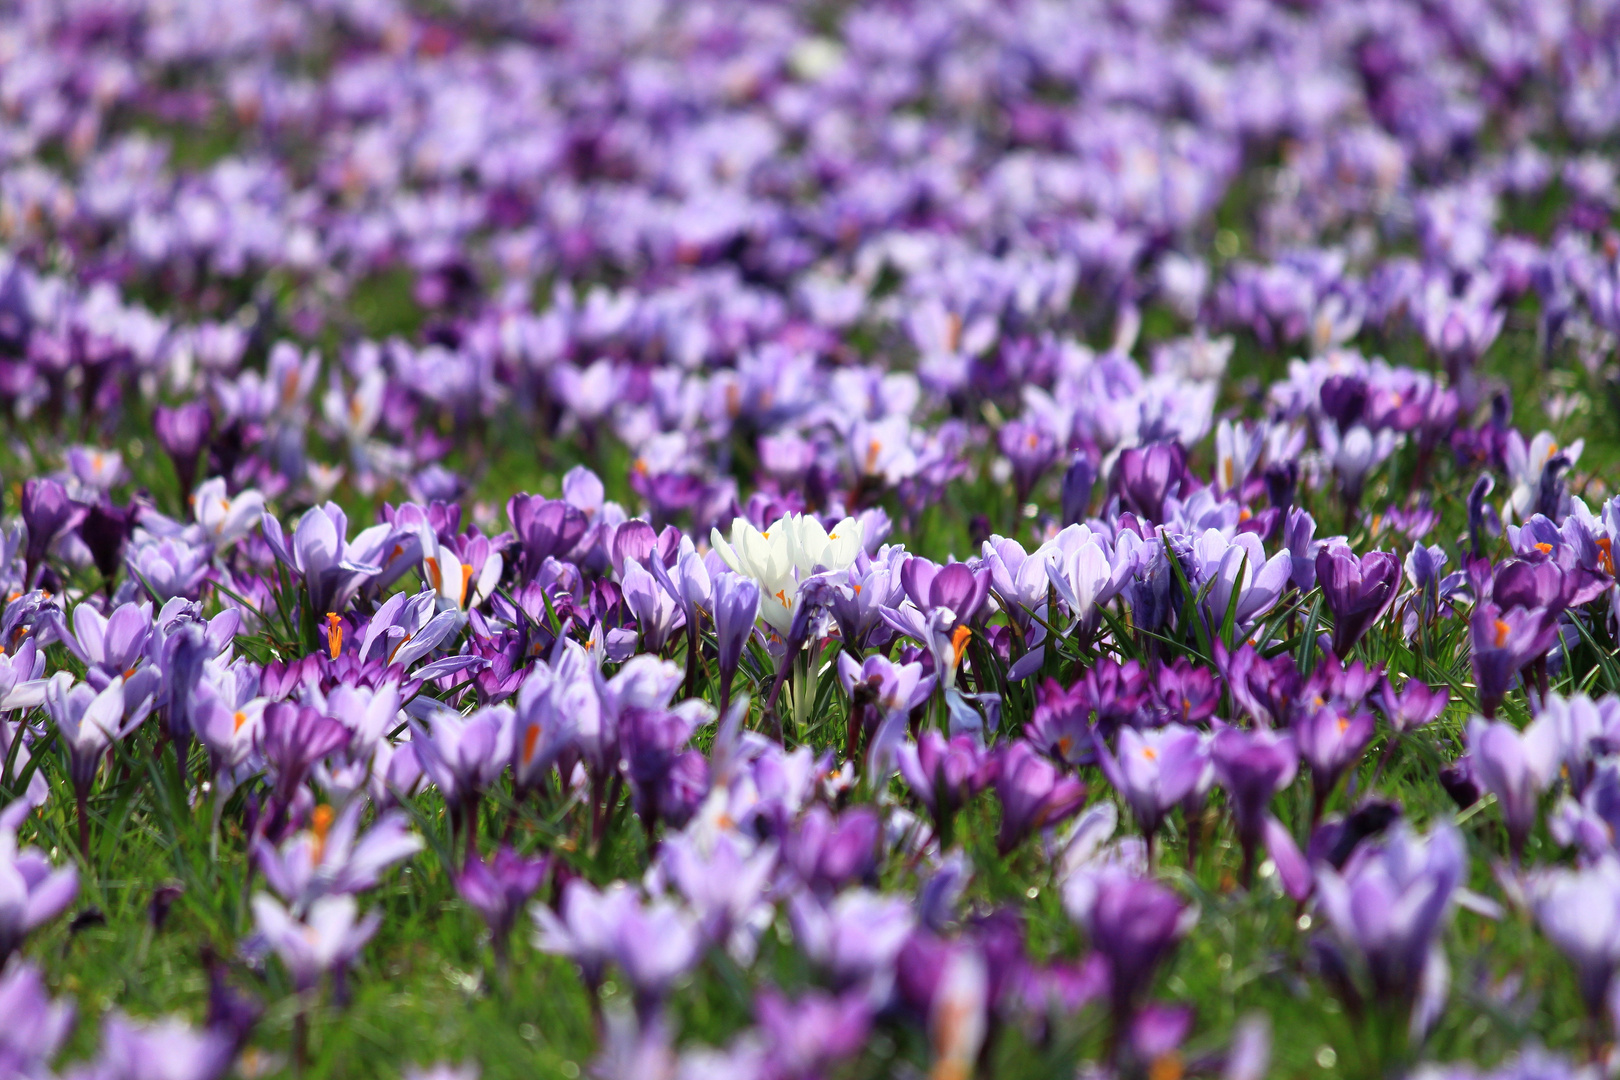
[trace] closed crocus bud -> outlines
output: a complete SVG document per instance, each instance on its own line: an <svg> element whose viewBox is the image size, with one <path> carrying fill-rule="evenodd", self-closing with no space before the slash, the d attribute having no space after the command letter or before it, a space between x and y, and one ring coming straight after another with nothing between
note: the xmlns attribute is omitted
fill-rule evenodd
<svg viewBox="0 0 1620 1080"><path fill-rule="evenodd" d="M1179 487L1185 475L1187 456L1186 449L1176 442L1158 442L1146 446L1126 449L1120 455L1115 467L1115 485L1126 507L1146 519L1155 523L1162 522L1164 499Z"/></svg>
<svg viewBox="0 0 1620 1080"><path fill-rule="evenodd" d="M25 549L25 584L30 585L51 544L83 521L89 509L70 498L64 487L56 481L48 478L31 478L24 483L21 504L21 513L27 532L27 541Z"/></svg>
<svg viewBox="0 0 1620 1080"><path fill-rule="evenodd" d="M1074 524L1084 520L1089 511L1097 476L1097 470L1089 455L1082 451L1076 451L1063 477L1061 492L1061 525Z"/></svg>
<svg viewBox="0 0 1620 1080"><path fill-rule="evenodd" d="M1350 650L1391 605L1401 578L1401 567L1396 555L1375 550L1358 557L1347 548L1327 548L1318 553L1315 563L1317 583L1321 586L1325 603L1334 618L1333 650L1339 657L1348 657Z"/></svg>
<svg viewBox="0 0 1620 1080"><path fill-rule="evenodd" d="M106 502L91 505L79 529L79 535L89 549L94 563L104 580L107 591L111 593L123 561L125 548L133 530L136 514L135 506L118 507Z"/></svg>

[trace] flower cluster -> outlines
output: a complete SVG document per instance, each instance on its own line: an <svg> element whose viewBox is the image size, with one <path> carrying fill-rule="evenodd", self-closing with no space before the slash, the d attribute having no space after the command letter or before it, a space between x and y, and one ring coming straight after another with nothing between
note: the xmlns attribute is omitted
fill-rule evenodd
<svg viewBox="0 0 1620 1080"><path fill-rule="evenodd" d="M351 1031L443 1076L546 1066L618 1078L1053 1075L1254 1079L1316 1067L1369 1076L1606 1075L1620 1064L1620 592L1615 577L1620 210L1620 14L1576 0L1322 5L1276 0L870 4L337 0L18 2L0 21L0 795L0 1018L0 1074L99 1078L340 1073ZM446 978L517 1041L447 1036ZM379 1037L390 1009L434 1021ZM94 1010L101 1040L73 1035Z"/></svg>

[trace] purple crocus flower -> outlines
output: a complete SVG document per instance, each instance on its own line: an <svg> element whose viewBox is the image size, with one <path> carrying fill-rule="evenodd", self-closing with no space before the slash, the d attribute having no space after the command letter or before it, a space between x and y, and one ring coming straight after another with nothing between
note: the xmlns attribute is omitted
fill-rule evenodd
<svg viewBox="0 0 1620 1080"><path fill-rule="evenodd" d="M278 848L262 837L254 841L251 852L268 885L287 902L294 917L302 917L321 896L359 892L376 886L387 869L410 857L423 848L422 840L407 829L405 813L395 809L380 814L374 824L362 834L359 827L366 800L354 798L340 813L325 805L317 806L311 815L311 828L290 838Z"/></svg>
<svg viewBox="0 0 1620 1080"><path fill-rule="evenodd" d="M1316 578L1322 589L1325 603L1333 617L1332 649L1339 657L1348 657L1352 648L1391 605L1401 578L1401 566L1395 555L1379 551L1370 552L1358 557L1346 548L1327 547L1316 556Z"/></svg>
<svg viewBox="0 0 1620 1080"><path fill-rule="evenodd" d="M884 624L882 608L897 606L905 597L899 574L906 557L899 549L890 548L873 560L861 551L848 569L823 575L829 586L826 592L828 610L837 624L842 638L852 648L863 649L871 642L872 634Z"/></svg>
<svg viewBox="0 0 1620 1080"><path fill-rule="evenodd" d="M1478 603L1470 621L1471 658L1482 712L1487 718L1492 718L1515 678L1523 668L1544 656L1559 637L1558 611L1515 608L1505 611L1490 601Z"/></svg>
<svg viewBox="0 0 1620 1080"><path fill-rule="evenodd" d="M180 1077L186 1080L219 1080L230 1072L236 1056L236 1044L230 1032L209 1028L197 1030L180 1018L168 1018L149 1023L131 1021L115 1010L103 1020L100 1052L83 1075L87 1080L145 1080L150 1077Z"/></svg>
<svg viewBox="0 0 1620 1080"><path fill-rule="evenodd" d="M1103 875L1088 914L1086 927L1093 948L1103 956L1109 970L1109 994L1115 1030L1121 1038L1128 1030L1142 995L1152 983L1153 976L1196 919L1196 911L1161 884L1114 871Z"/></svg>
<svg viewBox="0 0 1620 1080"><path fill-rule="evenodd" d="M1393 731L1399 734L1428 725L1443 713L1450 700L1450 689L1443 685L1432 687L1420 679L1409 679L1398 694L1394 689L1393 683L1386 678L1382 684L1379 696L1376 701Z"/></svg>
<svg viewBox="0 0 1620 1080"><path fill-rule="evenodd" d="M756 581L738 574L726 572L715 575L713 585L713 615L716 631L718 651L717 663L720 685L719 709L723 713L729 706L732 688L744 648L754 630L760 604L760 589Z"/></svg>
<svg viewBox="0 0 1620 1080"><path fill-rule="evenodd" d="M27 543L24 550L25 568L23 583L25 588L31 586L51 544L81 522L88 509L71 498L61 484L51 478L35 477L24 482L21 504L21 513L27 532Z"/></svg>
<svg viewBox="0 0 1620 1080"><path fill-rule="evenodd" d="M1317 710L1298 723L1294 729L1299 752L1311 769L1314 793L1313 822L1319 819L1329 795L1345 771L1357 763L1373 737L1376 725L1372 714L1364 710L1343 708L1330 705Z"/></svg>
<svg viewBox="0 0 1620 1080"><path fill-rule="evenodd" d="M158 443L169 456L175 468L181 492L189 492L194 489L200 455L209 438L212 421L210 409L205 401L195 400L172 408L160 405L154 411L153 418L154 430Z"/></svg>
<svg viewBox="0 0 1620 1080"><path fill-rule="evenodd" d="M48 1067L64 1043L73 1026L74 1006L68 1001L53 1001L49 996L45 981L38 968L25 961L20 961L0 970L0 1016L7 1017L7 1022L0 1030L0 1072L20 1078L47 1077L51 1075Z"/></svg>
<svg viewBox="0 0 1620 1080"><path fill-rule="evenodd" d="M1095 745L1098 761L1104 774L1131 809L1146 839L1150 861L1155 835L1165 815L1196 789L1211 766L1209 751L1200 733L1177 723L1142 732L1125 726L1119 730L1116 754L1100 741Z"/></svg>
<svg viewBox="0 0 1620 1080"><path fill-rule="evenodd" d="M507 509L520 548L519 569L524 581L532 580L548 558L563 558L573 551L588 530L589 522L585 514L567 501L546 499L542 497L519 494L508 500Z"/></svg>
<svg viewBox="0 0 1620 1080"><path fill-rule="evenodd" d="M1620 969L1620 862L1608 857L1585 869L1544 871L1530 882L1534 911L1543 932L1575 965L1581 994L1591 1020L1596 1024L1609 1006L1616 971Z"/></svg>
<svg viewBox="0 0 1620 1080"><path fill-rule="evenodd" d="M422 540L417 528L380 524L362 531L352 542L347 538L348 521L345 512L333 502L309 509L300 519L290 539L285 535L279 523L266 512L263 518L264 537L277 559L304 579L310 614L316 618L342 610L365 583L374 580L380 588L423 560Z"/></svg>
<svg viewBox="0 0 1620 1080"><path fill-rule="evenodd" d="M1444 964L1437 939L1457 888L1463 883L1466 864L1461 837L1453 826L1441 825L1423 838L1403 823L1381 844L1360 846L1340 872L1327 864L1317 865L1316 884L1318 902L1341 947L1367 985L1368 1000L1410 1007L1423 1005L1421 997L1444 986L1434 966Z"/></svg>
<svg viewBox="0 0 1620 1080"><path fill-rule="evenodd" d="M996 755L997 771L993 784L1002 806L1001 824L997 839L998 849L1002 855L1008 854L1034 830L1055 825L1077 812L1084 802L1086 787L1080 780L1063 775L1028 742L1021 740L1007 746Z"/></svg>
<svg viewBox="0 0 1620 1080"><path fill-rule="evenodd" d="M45 689L45 707L68 751L70 777L78 807L80 854L89 859L89 830L87 802L91 787L110 746L133 730L147 715L153 702L150 693L135 702L126 695L123 676L117 676L98 692L88 683L74 684L70 673L58 671Z"/></svg>
<svg viewBox="0 0 1620 1080"><path fill-rule="evenodd" d="M465 831L470 850L476 831L476 808L479 797L511 762L514 712L510 706L486 706L465 717L444 706L431 710L429 726L416 719L411 722L412 740L424 771L444 798L457 831Z"/></svg>
<svg viewBox="0 0 1620 1080"><path fill-rule="evenodd" d="M565 889L561 920L543 905L532 905L531 912L540 926L535 945L543 951L571 956L587 971L587 985L597 986L602 965L611 960L617 964L634 990L638 1011L644 1019L653 1016L672 984L699 960L701 940L692 916L666 899L644 903L622 882L600 893L576 878Z"/></svg>
<svg viewBox="0 0 1620 1080"><path fill-rule="evenodd" d="M315 900L302 918L295 917L269 894L259 893L253 898L252 905L257 930L280 958L300 991L312 990L323 976L346 968L380 925L381 915L375 911L360 919L355 898L347 894L331 894Z"/></svg>
<svg viewBox="0 0 1620 1080"><path fill-rule="evenodd" d="M951 616L943 630L952 631L973 621L988 594L991 578L989 569L973 570L963 563L952 563L940 566L925 559L914 557L906 560L900 572L902 586L908 598L927 616L939 611L948 611Z"/></svg>
<svg viewBox="0 0 1620 1080"><path fill-rule="evenodd" d="M294 797L315 763L349 745L353 733L341 722L324 715L316 708L279 701L266 708L258 729L257 748L270 767L274 780L275 813L270 815L262 832L273 840L278 840Z"/></svg>
<svg viewBox="0 0 1620 1080"><path fill-rule="evenodd" d="M1216 778L1227 792L1244 856L1242 877L1245 888L1251 884L1258 848L1261 842L1269 804L1276 793L1291 784L1298 770L1299 754L1293 734L1262 730L1249 731L1228 727L1216 733L1211 745Z"/></svg>
<svg viewBox="0 0 1620 1080"><path fill-rule="evenodd" d="M897 955L916 924L911 904L902 897L885 895L865 889L851 889L826 903L809 892L795 893L788 901L788 912L797 944L813 962L824 969L839 988L853 986L891 969Z"/></svg>
<svg viewBox="0 0 1620 1080"><path fill-rule="evenodd" d="M1017 499L1020 504L1026 501L1040 477L1056 459L1058 451L1057 440L1042 424L1014 420L1004 424L998 433L998 446L1011 465Z"/></svg>
<svg viewBox="0 0 1620 1080"><path fill-rule="evenodd" d="M854 807L836 816L824 806L818 805L807 810L794 827L783 836L781 855L783 865L794 873L807 889L819 895L830 895L846 885L874 877L877 869L882 826L878 816L868 807Z"/></svg>
<svg viewBox="0 0 1620 1080"><path fill-rule="evenodd" d="M475 853L454 877L454 883L462 899L480 913L489 926L498 968L505 971L509 936L519 909L540 886L549 868L549 862L545 857L527 858L520 856L509 845L502 845L488 864Z"/></svg>
<svg viewBox="0 0 1620 1080"><path fill-rule="evenodd" d="M1517 860L1539 815L1539 798L1556 777L1562 760L1562 742L1555 724L1547 717L1532 722L1523 732L1506 722L1474 718L1467 728L1467 739L1473 775L1484 789L1496 796L1509 837L1511 853Z"/></svg>
<svg viewBox="0 0 1620 1080"><path fill-rule="evenodd" d="M872 1003L862 994L851 992L838 996L812 990L791 1001L771 988L762 989L755 1001L755 1012L768 1048L760 1075L790 1080L806 1080L827 1075L834 1066L857 1053L866 1044L873 1017Z"/></svg>
<svg viewBox="0 0 1620 1080"><path fill-rule="evenodd" d="M624 603L635 616L644 647L651 653L661 653L675 632L684 626L686 622L680 601L660 584L659 580L635 558L625 558L620 573L620 584ZM667 581L667 570L663 573Z"/></svg>
<svg viewBox="0 0 1620 1080"><path fill-rule="evenodd" d="M14 831L8 825L0 825L0 971L30 932L57 917L73 902L78 892L77 870L71 865L53 868L44 853L33 847L19 847Z"/></svg>
<svg viewBox="0 0 1620 1080"><path fill-rule="evenodd" d="M1163 510L1166 497L1178 490L1186 474L1187 453L1185 448L1176 442L1159 442L1140 447L1131 447L1121 452L1115 466L1113 482L1124 506L1146 520L1157 523L1163 520Z"/></svg>
<svg viewBox="0 0 1620 1080"><path fill-rule="evenodd" d="M902 744L898 756L900 773L911 790L928 809L933 818L943 847L949 845L951 821L956 811L992 781L998 763L972 736L960 735L947 739L938 732L928 731L921 734L917 742Z"/></svg>
<svg viewBox="0 0 1620 1080"><path fill-rule="evenodd" d="M1030 743L1055 760L1074 765L1089 763L1095 756L1093 728L1091 721L1094 693L1083 679L1066 690L1056 680L1048 679L1038 688L1036 706L1024 733Z"/></svg>

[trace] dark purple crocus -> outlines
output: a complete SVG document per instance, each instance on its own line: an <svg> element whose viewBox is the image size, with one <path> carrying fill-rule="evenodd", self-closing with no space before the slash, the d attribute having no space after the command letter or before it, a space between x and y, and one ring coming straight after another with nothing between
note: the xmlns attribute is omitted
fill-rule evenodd
<svg viewBox="0 0 1620 1080"><path fill-rule="evenodd" d="M84 520L88 508L70 498L64 487L51 478L35 477L24 482L21 504L21 514L27 530L24 585L33 586L36 573L52 543Z"/></svg>
<svg viewBox="0 0 1620 1080"><path fill-rule="evenodd" d="M1217 733L1211 745L1216 779L1227 792L1243 854L1242 884L1247 888L1252 882L1258 848L1262 840L1269 804L1276 793L1289 785L1298 773L1299 753L1292 734L1265 730L1248 731L1229 727Z"/></svg>
<svg viewBox="0 0 1620 1080"><path fill-rule="evenodd" d="M1061 525L1075 524L1083 520L1089 511L1097 476L1097 469L1090 457L1083 451L1076 451L1064 475L1061 490Z"/></svg>
<svg viewBox="0 0 1620 1080"><path fill-rule="evenodd" d="M1554 610L1517 608L1504 611L1491 601L1478 603L1470 621L1471 659L1482 712L1488 719L1493 716L1520 671L1534 661L1541 659L1558 639L1559 631L1558 613Z"/></svg>
<svg viewBox="0 0 1620 1080"><path fill-rule="evenodd" d="M690 701L675 709L628 707L619 716L619 741L622 769L630 783L635 808L649 837L653 836L660 815L659 796L676 762L698 723L706 719L707 706L700 702Z"/></svg>
<svg viewBox="0 0 1620 1080"><path fill-rule="evenodd" d="M1067 691L1055 680L1049 678L1038 688L1036 707L1024 733L1031 744L1055 760L1071 765L1086 764L1094 759L1092 720L1092 695L1084 681L1078 681Z"/></svg>
<svg viewBox="0 0 1620 1080"><path fill-rule="evenodd" d="M1430 724L1443 713L1450 700L1450 689L1443 685L1432 687L1421 679L1409 679L1400 692L1396 692L1392 683L1386 678L1382 684L1377 703L1384 713L1386 720L1398 735Z"/></svg>
<svg viewBox="0 0 1620 1080"><path fill-rule="evenodd" d="M454 883L462 899L482 915L489 927L498 970L504 974L507 967L509 935L522 905L539 889L550 864L545 857L527 858L519 855L509 846L503 845L487 863L475 853L454 877Z"/></svg>
<svg viewBox="0 0 1620 1080"><path fill-rule="evenodd" d="M206 401L194 400L175 407L158 406L154 411L153 423L157 441L170 458L176 472L182 497L190 494L196 486L196 475L200 456L208 441L212 424L211 413Z"/></svg>
<svg viewBox="0 0 1620 1080"><path fill-rule="evenodd" d="M1090 913L1088 929L1092 947L1105 958L1110 974L1109 996L1117 1046L1128 1031L1143 993L1151 986L1154 975L1189 928L1196 913L1173 892L1154 881L1111 872L1101 879Z"/></svg>
<svg viewBox="0 0 1620 1080"><path fill-rule="evenodd" d="M898 752L899 771L910 789L928 809L933 818L942 847L949 847L951 822L956 811L992 781L997 763L971 735L957 735L948 740L938 732L930 730L922 733L916 743L903 743Z"/></svg>
<svg viewBox="0 0 1620 1080"><path fill-rule="evenodd" d="M123 566L125 549L133 531L138 508L133 504L121 508L106 501L90 506L78 532L90 551L93 562L102 576L107 594L111 597L120 568Z"/></svg>
<svg viewBox="0 0 1620 1080"><path fill-rule="evenodd" d="M518 540L520 573L524 581L532 580L547 558L562 558L571 552L583 537L590 523L583 512L567 502L519 493L507 501L507 512Z"/></svg>
<svg viewBox="0 0 1620 1080"><path fill-rule="evenodd" d="M1115 466L1114 485L1125 507L1148 521L1158 523L1162 521L1165 498L1179 488L1186 474L1187 453L1184 447L1175 442L1158 442L1141 447L1133 447L1122 451Z"/></svg>
<svg viewBox="0 0 1620 1080"><path fill-rule="evenodd" d="M1347 548L1326 548L1317 554L1315 562L1317 583L1321 586L1325 603L1334 619L1332 642L1333 651L1340 657L1347 657L1351 649L1390 606L1401 578L1401 567L1396 555L1376 550L1358 557Z"/></svg>
<svg viewBox="0 0 1620 1080"><path fill-rule="evenodd" d="M947 609L953 617L942 629L948 632L971 622L987 598L991 582L989 569L972 570L964 563L951 563L941 566L926 559L914 557L906 560L901 570L901 583L908 598L927 615Z"/></svg>
<svg viewBox="0 0 1620 1080"><path fill-rule="evenodd" d="M1027 741L1020 740L1007 746L996 755L997 772L993 785L1002 807L1001 825L997 840L998 850L1003 855L1010 853L1034 830L1053 826L1076 813L1084 802L1086 787L1079 779L1065 776Z"/></svg>

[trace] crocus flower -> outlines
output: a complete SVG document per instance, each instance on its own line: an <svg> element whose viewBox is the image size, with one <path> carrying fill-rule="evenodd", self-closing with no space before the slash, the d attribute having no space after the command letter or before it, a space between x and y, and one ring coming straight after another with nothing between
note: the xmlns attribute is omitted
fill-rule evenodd
<svg viewBox="0 0 1620 1080"><path fill-rule="evenodd" d="M0 1070L20 1078L49 1077L48 1066L63 1045L72 1028L75 1009L69 1001L52 1001L39 969L26 961L20 961L0 970L0 1012L8 1021L0 1030Z"/></svg>
<svg viewBox="0 0 1620 1080"><path fill-rule="evenodd" d="M149 694L142 700L133 703L126 698L123 676L116 676L99 693L87 683L74 684L69 672L56 672L45 690L46 709L68 750L70 776L79 808L79 837L81 852L88 860L88 818L86 805L90 789L111 744L122 738L147 716L152 700Z"/></svg>
<svg viewBox="0 0 1620 1080"><path fill-rule="evenodd" d="M1498 706L1521 669L1545 655L1559 637L1558 611L1515 608L1505 611L1490 602L1480 602L1470 619L1471 658L1482 711L1488 717L1493 717Z"/></svg>
<svg viewBox="0 0 1620 1080"><path fill-rule="evenodd" d="M1132 447L1122 451L1115 465L1113 483L1125 506L1146 520L1157 523L1161 521L1166 497L1177 490L1185 476L1187 456L1185 448L1174 442L1158 442L1141 447Z"/></svg>
<svg viewBox="0 0 1620 1080"><path fill-rule="evenodd" d="M1129 1026L1144 991L1151 985L1154 974L1195 920L1197 913L1167 888L1151 880L1140 879L1116 872L1102 877L1085 923L1093 947L1102 954L1109 968L1110 1001L1116 1030L1123 1034Z"/></svg>
<svg viewBox="0 0 1620 1080"><path fill-rule="evenodd" d="M1091 720L1094 695L1082 679L1066 690L1054 679L1046 679L1037 690L1036 706L1024 733L1030 743L1055 760L1074 765L1088 763L1094 757L1094 737Z"/></svg>
<svg viewBox="0 0 1620 1080"><path fill-rule="evenodd" d="M262 519L264 502L262 494L255 490L244 490L233 498L228 495L226 484L222 478L215 477L206 481L197 488L191 501L196 522L210 542L221 550L247 534Z"/></svg>
<svg viewBox="0 0 1620 1080"><path fill-rule="evenodd" d="M760 1074L787 1079L825 1076L835 1065L857 1053L866 1044L873 1017L872 1004L863 994L852 992L837 996L811 990L792 1000L767 987L756 997L755 1010L767 1047L767 1059Z"/></svg>
<svg viewBox="0 0 1620 1080"><path fill-rule="evenodd" d="M1354 766L1361 758L1375 731L1375 722L1371 713L1364 710L1341 708L1330 705L1315 711L1300 722L1294 729L1299 752L1311 769L1315 800L1313 817L1318 819L1330 793L1346 770Z"/></svg>
<svg viewBox="0 0 1620 1080"><path fill-rule="evenodd" d="M347 537L347 515L334 502L311 508L301 517L290 539L276 520L266 513L262 518L265 539L278 560L303 578L311 616L318 618L346 607L357 591L371 579L382 586L423 558L420 534L410 529L381 524L363 530L351 542Z"/></svg>
<svg viewBox="0 0 1620 1080"><path fill-rule="evenodd" d="M737 833L719 833L705 843L689 831L668 835L658 850L659 866L696 915L705 938L711 945L727 948L741 964L753 959L756 935L763 928L771 910L766 898L772 872L777 865L777 850L773 844L755 844Z"/></svg>
<svg viewBox="0 0 1620 1080"><path fill-rule="evenodd" d="M182 492L192 490L201 453L209 438L213 419L206 401L193 400L172 408L160 405L154 410L153 421L157 441L173 462Z"/></svg>
<svg viewBox="0 0 1620 1080"><path fill-rule="evenodd" d="M1151 850L1154 837L1165 815L1195 789L1211 766L1209 752L1200 733L1176 723L1142 732L1125 726L1119 730L1116 755L1102 741L1096 744L1097 758L1104 774L1133 812Z"/></svg>
<svg viewBox="0 0 1620 1080"><path fill-rule="evenodd" d="M467 829L469 844L477 822L468 815L475 812L478 798L495 780L511 761L514 712L510 706L486 706L465 717L451 709L443 707L432 710L430 724L425 725L419 720L412 720L412 741L424 770L450 807L457 829Z"/></svg>
<svg viewBox="0 0 1620 1080"><path fill-rule="evenodd" d="M356 893L376 886L385 870L417 853L423 846L421 838L407 830L404 812L395 809L380 814L372 826L362 834L358 831L365 800L356 798L339 812L326 805L317 806L311 816L311 828L288 839L278 848L261 837L252 844L253 855L268 885L288 903L292 915L301 917L323 896L340 893Z"/></svg>
<svg viewBox="0 0 1620 1080"><path fill-rule="evenodd" d="M1521 732L1509 723L1474 718L1466 730L1473 775L1484 789L1496 796L1509 836L1511 853L1518 859L1538 817L1540 796L1556 777L1562 758L1562 747L1556 724L1548 718L1537 719Z"/></svg>
<svg viewBox="0 0 1620 1080"><path fill-rule="evenodd" d="M926 616L941 611L949 613L942 628L951 631L971 623L986 599L991 582L991 574L985 569L974 571L961 562L940 566L924 559L914 557L906 560L900 571L901 584L908 598Z"/></svg>
<svg viewBox="0 0 1620 1080"><path fill-rule="evenodd" d="M1579 870L1547 870L1533 878L1530 886L1536 918L1543 932L1575 965L1582 997L1592 1021L1598 1021L1609 1003L1616 970L1620 970L1620 862L1609 856L1598 861L1594 866Z"/></svg>
<svg viewBox="0 0 1620 1080"><path fill-rule="evenodd" d="M1332 647L1336 655L1348 658L1351 649L1388 608L1393 601L1401 576L1400 564L1394 555L1377 550L1358 557L1347 549L1327 547L1316 556L1316 578L1322 588L1325 604L1334 617Z"/></svg>
<svg viewBox="0 0 1620 1080"><path fill-rule="evenodd" d="M932 815L943 845L948 845L949 824L956 810L989 784L998 764L972 736L958 735L947 740L936 731L926 731L920 735L917 743L902 743L898 756L900 773L913 793L922 801Z"/></svg>
<svg viewBox="0 0 1620 1080"><path fill-rule="evenodd" d="M625 604L635 615L644 646L651 653L660 653L675 632L685 625L685 616L678 598L665 589L658 579L637 560L632 558L625 560L620 578L622 593Z"/></svg>
<svg viewBox="0 0 1620 1080"><path fill-rule="evenodd" d="M600 894L577 878L565 888L561 920L542 904L530 906L539 927L535 945L543 951L571 956L587 973L587 983L595 986L603 964L610 959L620 967L636 994L638 1010L645 1018L654 1012L672 984L698 960L700 939L693 918L668 900L644 903L622 882Z"/></svg>
<svg viewBox="0 0 1620 1080"><path fill-rule="evenodd" d="M504 969L508 938L519 910L541 885L550 865L545 857L528 858L518 855L509 845L503 845L487 863L475 853L454 877L456 888L463 900L479 912L489 926L498 966Z"/></svg>
<svg viewBox="0 0 1620 1080"><path fill-rule="evenodd" d="M32 585L36 571L43 561L51 544L81 522L88 508L72 500L61 484L52 479L35 477L24 482L21 504L21 511L28 538L24 554L25 561L24 587Z"/></svg>
<svg viewBox="0 0 1620 1080"><path fill-rule="evenodd" d="M1009 745L997 754L997 772L993 785L1002 807L1001 825L997 840L998 849L1004 856L1018 846L1031 831L1056 825L1079 810L1085 798L1085 785L1077 779L1062 775L1055 766L1041 756L1028 742L1020 740Z"/></svg>
<svg viewBox="0 0 1620 1080"><path fill-rule="evenodd" d="M44 853L33 847L19 847L15 833L9 825L0 825L0 970L4 969L5 962L20 946L30 932L60 915L76 897L78 890L77 872L72 865L53 868Z"/></svg>
<svg viewBox="0 0 1620 1080"><path fill-rule="evenodd" d="M1424 838L1403 823L1381 844L1360 847L1341 872L1324 863L1317 866L1317 898L1323 912L1345 954L1354 959L1367 984L1368 1000L1412 1010L1414 1022L1420 1021L1420 995L1444 987L1425 970L1442 963L1437 937L1465 871L1463 841L1453 826L1441 825Z"/></svg>
<svg viewBox="0 0 1620 1080"><path fill-rule="evenodd" d="M745 645L752 632L759 612L761 591L759 585L747 577L736 574L717 574L713 584L713 615L717 638L720 691L719 706L722 712L729 706L731 690Z"/></svg>
<svg viewBox="0 0 1620 1080"><path fill-rule="evenodd" d="M323 896L313 902L302 918L295 917L269 894L258 893L251 902L257 929L280 958L300 991L312 990L322 976L346 968L380 925L381 916L375 911L360 919L355 897L344 893Z"/></svg>
<svg viewBox="0 0 1620 1080"><path fill-rule="evenodd" d="M178 1077L187 1080L218 1080L228 1074L235 1061L236 1048L229 1032L212 1028L196 1029L180 1018L168 1018L148 1023L131 1021L115 1010L103 1020L101 1048L85 1075L96 1080L141 1080L153 1076Z"/></svg>
<svg viewBox="0 0 1620 1080"><path fill-rule="evenodd" d="M1260 843L1269 805L1275 794L1292 783L1298 769L1299 753L1292 734L1264 730L1246 731L1236 728L1224 728L1216 734L1211 745L1216 778L1228 793L1239 839L1244 851L1243 883L1251 884L1256 852Z"/></svg>
<svg viewBox="0 0 1620 1080"><path fill-rule="evenodd" d="M811 960L826 971L838 986L849 987L889 970L916 921L909 902L901 897L883 895L866 889L852 889L840 894L828 905L808 892L795 893L788 901L788 912L797 944Z"/></svg>

